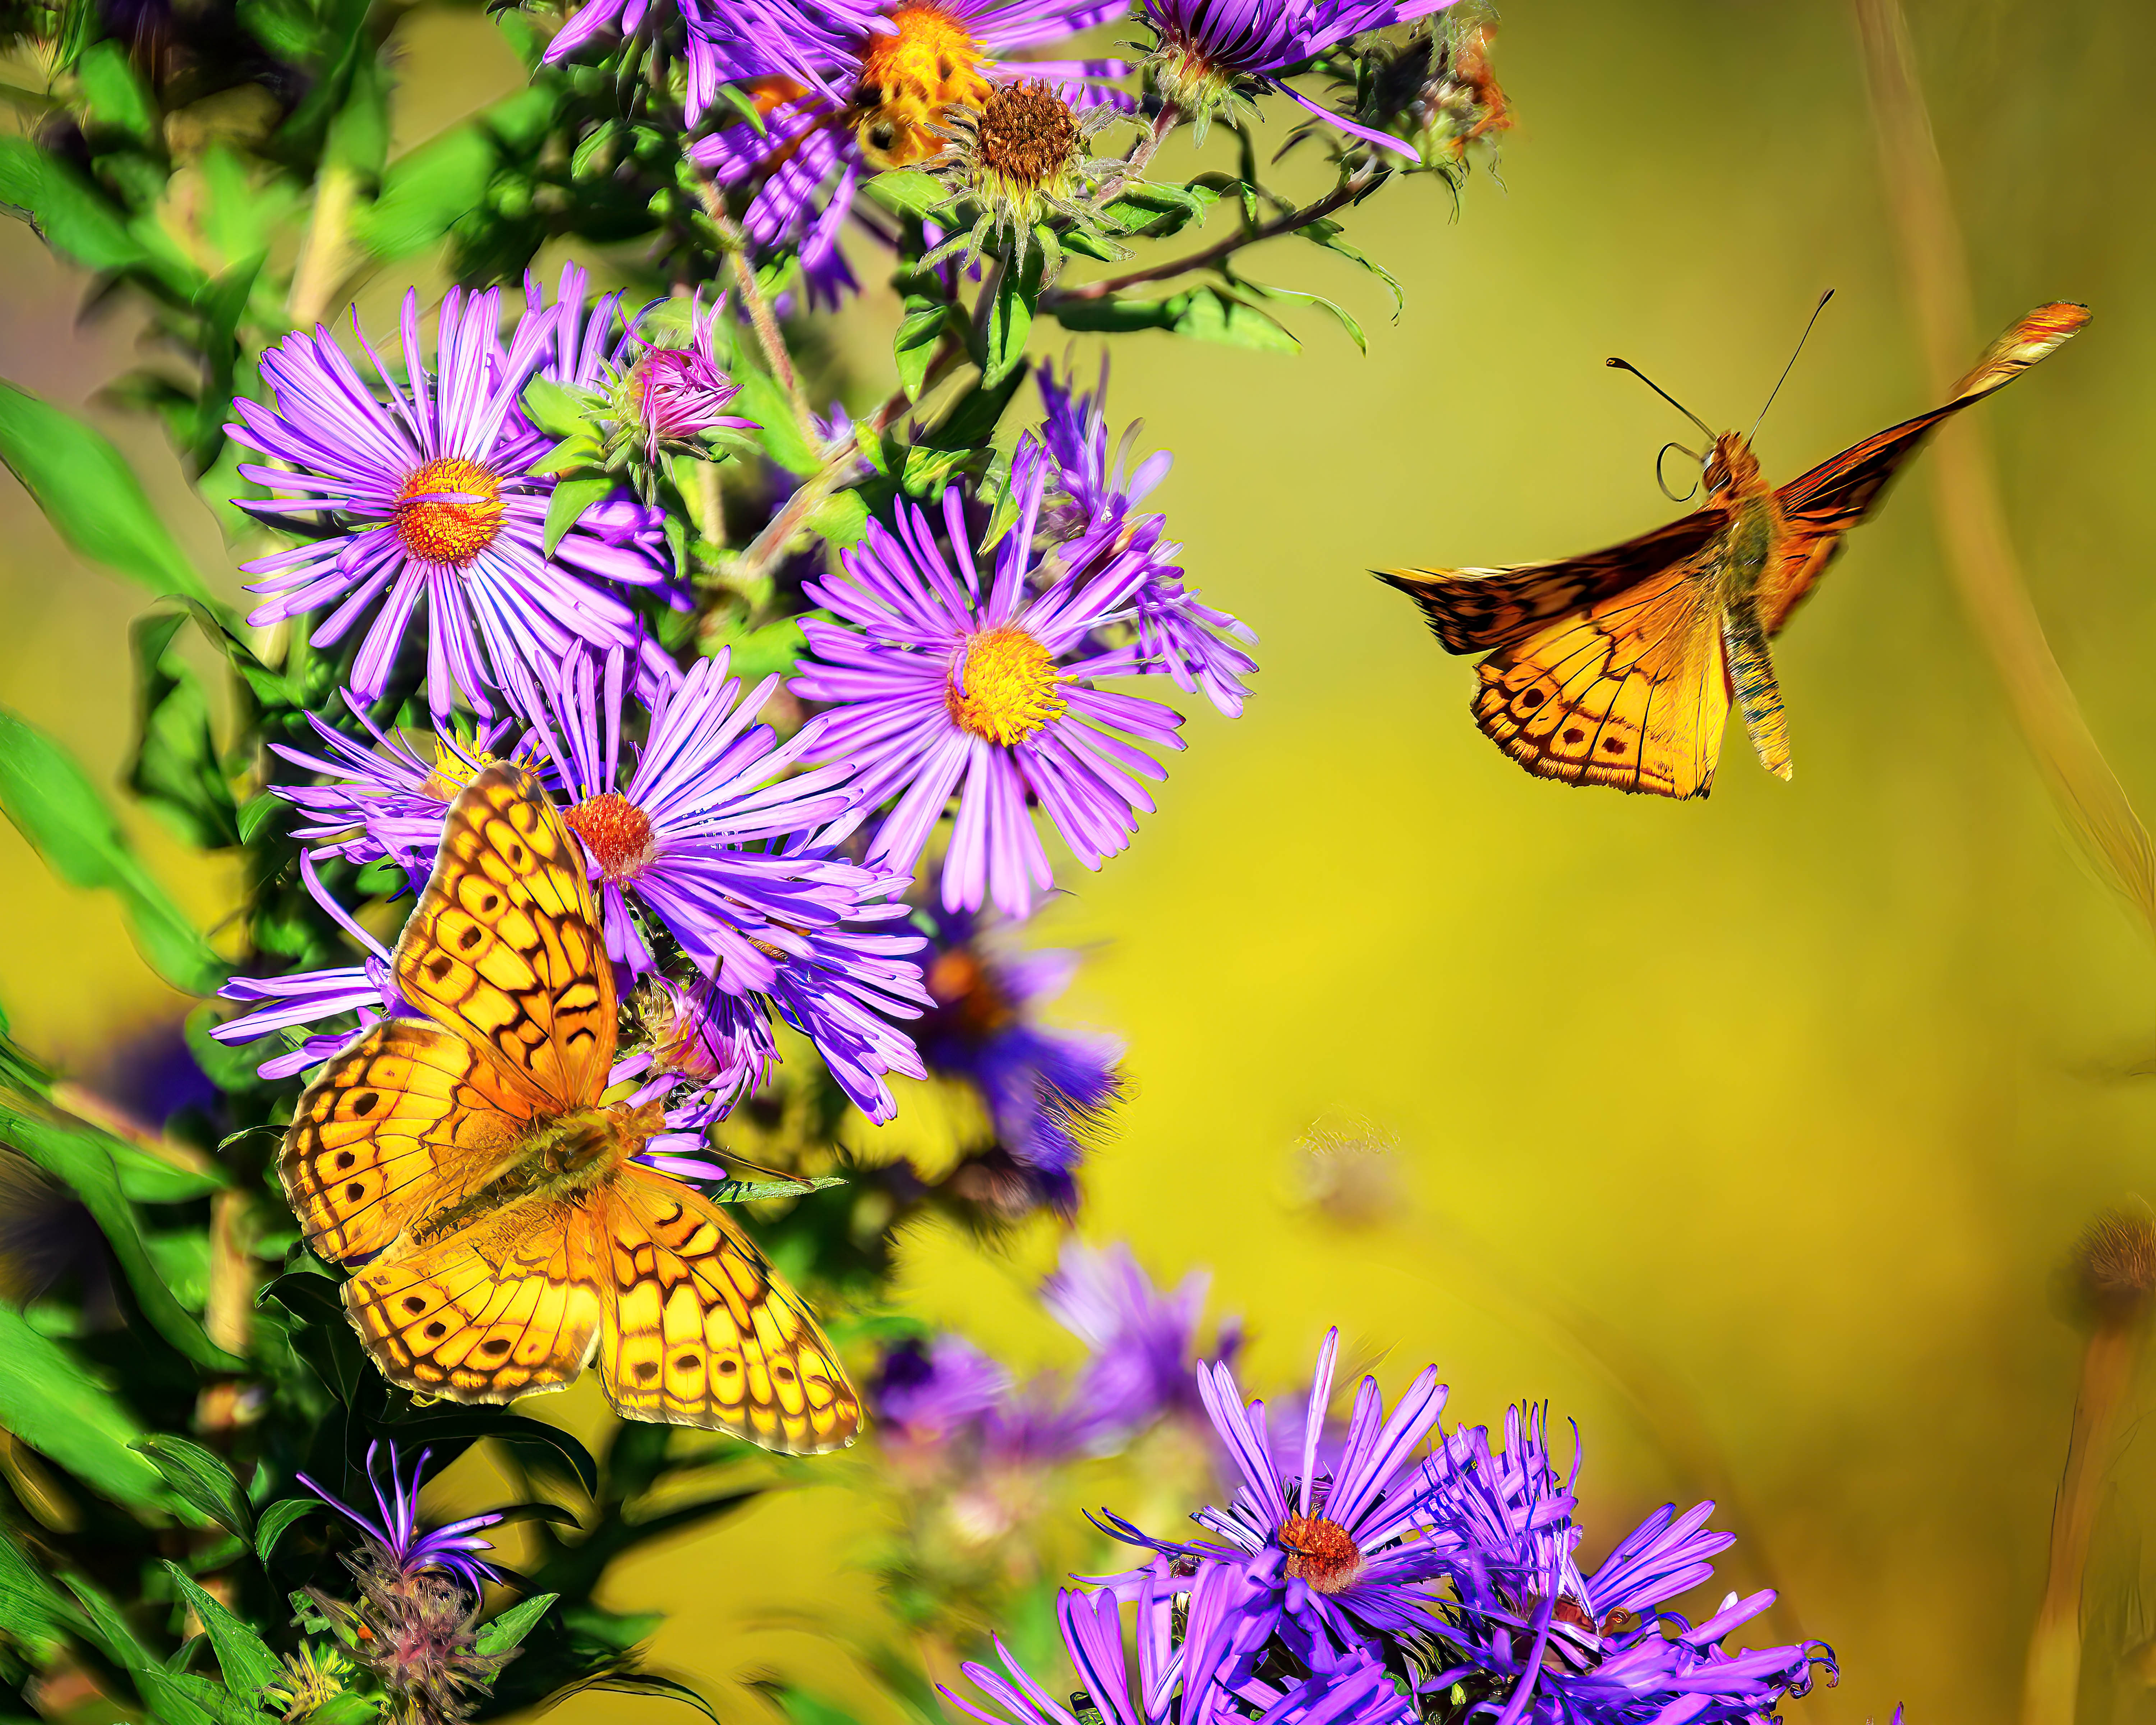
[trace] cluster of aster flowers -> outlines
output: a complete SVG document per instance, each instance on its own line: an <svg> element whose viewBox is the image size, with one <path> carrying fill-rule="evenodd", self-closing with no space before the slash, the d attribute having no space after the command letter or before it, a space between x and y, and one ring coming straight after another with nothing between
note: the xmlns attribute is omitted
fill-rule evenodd
<svg viewBox="0 0 2156 1725"><path fill-rule="evenodd" d="M681 664L692 603L660 489L663 462L722 459L724 436L756 428L733 407L732 331L723 303L692 312L676 346L571 265L551 298L533 282L506 338L499 295L449 295L430 347L408 295L399 375L369 346L373 386L324 330L293 334L264 362L273 403L238 402L234 435L280 464L242 469L270 495L242 501L272 524L315 523L312 538L249 565L266 598L252 621L305 626L316 651L344 653L339 711L308 714L313 736L275 743L305 887L352 940L357 962L287 976L239 976L223 991L249 1009L213 1030L225 1043L280 1039L259 1070L271 1080L304 1071L383 1016L407 1015L386 947L324 882L333 859L350 878L416 893L432 869L450 803L484 765L506 759L536 773L583 848L629 1023L613 1081L665 1107L669 1127L644 1153L670 1173L717 1178L709 1134L775 1072L783 1024L805 1039L844 1096L878 1123L897 1110L891 1079L943 1075L978 1091L1010 1174L999 1208L1070 1207L1088 1132L1121 1091L1112 1040L1043 1027L1035 1009L1069 978L1070 955L1024 952L1008 936L1055 880L1036 814L1088 869L1126 848L1178 741L1177 710L1108 685L1154 674L1239 711L1252 636L1188 590L1160 518L1140 509L1168 461L1110 454L1102 398L1045 379L1045 420L1023 435L999 490L963 477L926 506L905 497L800 591L808 653L788 675L733 676L727 649ZM422 680L432 731L398 724L399 689ZM992 903L1007 927L985 934L976 917ZM855 437L834 408L832 447Z"/></svg>
<svg viewBox="0 0 2156 1725"><path fill-rule="evenodd" d="M1589 1573L1580 1565L1576 1452L1563 1469L1552 1454L1541 1409L1511 1409L1500 1443L1486 1427L1442 1428L1445 1389L1428 1367L1387 1413L1375 1378L1360 1384L1344 1431L1327 1423L1339 1337L1325 1337L1300 1432L1273 1433L1262 1402L1246 1403L1226 1363L1200 1365L1199 1391L1239 1484L1230 1500L1193 1516L1209 1538L1170 1541L1108 1515L1104 1527L1152 1554L1143 1566L1065 1591L1057 1610L1065 1649L1079 1686L1067 1708L1000 1642L1001 1670L970 1663L963 1671L988 1706L946 1690L954 1706L984 1725L1074 1725L1103 1717L1120 1725L1201 1725L1340 1721L1364 1725L1492 1719L1576 1725L1763 1724L1835 1666L1830 1651L1816 1641L1732 1652L1725 1639L1774 1602L1772 1590L1728 1596L1697 1620L1673 1606L1706 1583L1732 1537L1707 1527L1712 1504L1656 1510Z"/></svg>

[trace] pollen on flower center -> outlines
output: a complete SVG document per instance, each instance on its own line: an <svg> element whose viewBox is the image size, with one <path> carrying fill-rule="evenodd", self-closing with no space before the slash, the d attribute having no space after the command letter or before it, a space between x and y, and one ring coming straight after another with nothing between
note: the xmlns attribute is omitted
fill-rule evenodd
<svg viewBox="0 0 2156 1725"><path fill-rule="evenodd" d="M393 521L403 544L413 556L432 562L457 564L467 563L493 542L501 531L505 514L499 476L479 464L463 458L444 458L427 462L408 476L402 485Z"/></svg>
<svg viewBox="0 0 2156 1725"><path fill-rule="evenodd" d="M608 882L634 879L653 860L656 852L652 826L648 816L619 792L608 791L583 801L567 810L565 818Z"/></svg>
<svg viewBox="0 0 2156 1725"><path fill-rule="evenodd" d="M1317 1593L1330 1594L1342 1591L1359 1579L1366 1561L1353 1536L1337 1523L1322 1517L1297 1515L1291 1517L1280 1528L1279 1542L1288 1555L1284 1568L1288 1578L1302 1580Z"/></svg>
<svg viewBox="0 0 2156 1725"><path fill-rule="evenodd" d="M421 787L423 793L446 803L469 785L480 770L501 758L485 751L475 750L469 758L439 737L435 742L435 762Z"/></svg>
<svg viewBox="0 0 2156 1725"><path fill-rule="evenodd" d="M861 67L855 106L857 141L872 165L885 169L910 167L935 153L938 141L929 128L952 107L980 108L993 89L983 71L988 55L960 20L938 5L901 3L888 13L892 32L869 35L861 49Z"/></svg>
<svg viewBox="0 0 2156 1725"><path fill-rule="evenodd" d="M1006 747L1019 742L1062 715L1066 705L1055 691L1060 680L1052 656L1043 644L1024 629L1007 626L973 635L968 643L957 674L946 690L946 706L953 721L971 734Z"/></svg>

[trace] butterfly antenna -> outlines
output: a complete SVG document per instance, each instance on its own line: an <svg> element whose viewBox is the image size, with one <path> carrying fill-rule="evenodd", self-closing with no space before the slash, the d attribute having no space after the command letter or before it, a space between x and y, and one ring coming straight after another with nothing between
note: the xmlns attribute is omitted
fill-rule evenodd
<svg viewBox="0 0 2156 1725"><path fill-rule="evenodd" d="M1748 444L1751 441L1779 390L1792 369L1820 316L1835 291L1830 287L1823 293L1788 363L1770 393L1747 439Z"/></svg>
<svg viewBox="0 0 2156 1725"><path fill-rule="evenodd" d="M1692 412L1628 362L1621 358L1612 357L1605 361L1607 366L1625 371L1638 377L1652 390L1686 417L1712 441L1717 434Z"/></svg>

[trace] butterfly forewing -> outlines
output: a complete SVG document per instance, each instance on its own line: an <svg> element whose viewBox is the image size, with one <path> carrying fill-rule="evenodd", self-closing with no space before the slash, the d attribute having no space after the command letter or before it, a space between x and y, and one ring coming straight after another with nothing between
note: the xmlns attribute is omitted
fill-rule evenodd
<svg viewBox="0 0 2156 1725"><path fill-rule="evenodd" d="M1645 578L1695 557L1713 536L1720 521L1718 512L1702 511L1624 543L1575 558L1495 569L1398 569L1379 572L1379 578L1416 599L1440 642L1452 653L1486 652L1523 642L1553 621L1634 588Z"/></svg>
<svg viewBox="0 0 2156 1725"><path fill-rule="evenodd" d="M618 1411L629 1417L725 1431L769 1449L798 1454L825 1452L852 1443L860 1427L860 1403L814 1318L719 1206L679 1181L630 1165L608 1190L599 1225L612 1271L604 1285L610 1312L598 1361L607 1394Z"/></svg>
<svg viewBox="0 0 2156 1725"><path fill-rule="evenodd" d="M479 1048L431 1024L393 1018L375 1026L328 1060L297 1103L280 1159L281 1182L311 1249L327 1260L348 1261L370 1256L388 1247L412 1223L479 1190L514 1152L533 1117L532 1101Z"/></svg>
<svg viewBox="0 0 2156 1725"><path fill-rule="evenodd" d="M491 1052L515 1079L558 1110L594 1104L603 1090L616 1046L616 995L581 851L560 816L523 768L501 762L482 770L450 805L434 873L398 942L393 968L404 998L452 1030Z"/></svg>
<svg viewBox="0 0 2156 1725"><path fill-rule="evenodd" d="M2086 307L2062 302L2040 307L2016 323L1995 341L1943 405L1867 439L1781 488L1779 495L1787 535L1774 562L1763 575L1757 598L1768 632L1778 632L1839 553L1841 536L1862 521L1875 508L1894 475L1941 422L1998 390L2070 340L2089 321Z"/></svg>

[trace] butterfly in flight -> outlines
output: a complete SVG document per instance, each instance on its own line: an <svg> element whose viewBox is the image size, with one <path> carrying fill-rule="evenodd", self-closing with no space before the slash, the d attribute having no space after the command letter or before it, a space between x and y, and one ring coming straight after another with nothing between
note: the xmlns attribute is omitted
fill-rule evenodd
<svg viewBox="0 0 2156 1725"><path fill-rule="evenodd" d="M1449 652L1485 654L1471 709L1481 729L1532 774L1682 799L1707 795L1732 701L1764 767L1785 779L1791 773L1782 700L1768 646L1840 550L1845 532L1867 517L1895 473L1940 421L2001 388L2071 338L2089 320L2085 306L2056 302L2033 310L1995 341L1943 405L1871 437L1778 490L1763 479L1747 436L1712 431L1650 382L1712 440L1702 459L1706 501L1694 512L1635 540L1576 558L1495 569L1395 569L1376 573L1415 599Z"/></svg>
<svg viewBox="0 0 2156 1725"><path fill-rule="evenodd" d="M280 1158L281 1181L311 1250L354 1269L342 1291L350 1319L375 1363L393 1384L454 1402L495 1403L566 1386L596 1357L607 1398L624 1417L717 1430L776 1450L812 1454L848 1445L860 1429L860 1402L814 1319L723 1210L695 1189L633 1160L664 1123L662 1108L603 1101L617 1045L616 991L582 854L561 816L527 771L504 762L482 769L450 804L434 870L392 957L397 988L427 1019L386 1018L330 1059L300 1097Z"/></svg>

